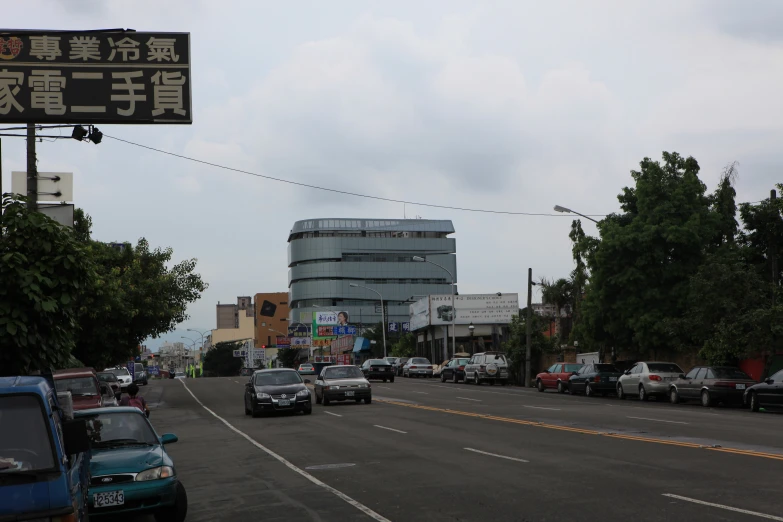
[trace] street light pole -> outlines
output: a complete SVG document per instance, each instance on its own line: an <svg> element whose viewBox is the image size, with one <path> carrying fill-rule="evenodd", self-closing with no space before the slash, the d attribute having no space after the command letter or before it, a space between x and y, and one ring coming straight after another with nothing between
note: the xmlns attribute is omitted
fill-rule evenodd
<svg viewBox="0 0 783 522"><path fill-rule="evenodd" d="M381 309L382 323L383 349L384 359L387 355L386 338L385 333L386 328L385 323L385 314L384 303L383 298L380 292L371 288L353 283L350 283L349 287L362 288L371 291L377 294L380 299Z"/></svg>
<svg viewBox="0 0 783 522"><path fill-rule="evenodd" d="M203 351L204 343L204 334L200 331L196 329L188 328L187 331L191 331L197 333L201 336L201 345Z"/></svg>
<svg viewBox="0 0 783 522"><path fill-rule="evenodd" d="M531 361L532 355L532 288L535 284L532 279L532 268L528 268L528 284L527 303L526 326L526 341L525 364L525 376L524 385L530 388L532 376L532 365Z"/></svg>
<svg viewBox="0 0 783 522"><path fill-rule="evenodd" d="M429 263L438 267L447 272L451 279L451 295L452 317L452 343L453 347L452 354L456 353L456 311L454 297L454 292L455 280L453 274L446 267L420 256L413 256L413 261ZM445 354L448 358L448 347Z"/></svg>
<svg viewBox="0 0 783 522"><path fill-rule="evenodd" d="M585 215L564 207L555 204L554 209L555 211L563 213L572 213L592 221L596 223L600 223L597 220L591 217Z"/></svg>

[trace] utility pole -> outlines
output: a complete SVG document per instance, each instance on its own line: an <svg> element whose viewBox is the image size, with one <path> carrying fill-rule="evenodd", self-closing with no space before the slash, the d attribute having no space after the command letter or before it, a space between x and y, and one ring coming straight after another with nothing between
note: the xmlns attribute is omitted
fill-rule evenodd
<svg viewBox="0 0 783 522"><path fill-rule="evenodd" d="M776 297L779 286L779 276L776 239L773 228L770 238L770 261L772 273L772 319L774 324L775 317ZM776 189L770 190L770 201L772 209L775 213L776 221L778 216L776 205ZM777 339L773 330L772 337L772 342L771 351L773 355L777 352ZM766 364L765 373L771 363L772 357L768 357L768 364Z"/></svg>
<svg viewBox="0 0 783 522"><path fill-rule="evenodd" d="M526 341L525 364L525 380L524 385L530 388L532 375L531 371L532 339L532 288L533 284L532 279L532 268L528 268L528 275L527 311L526 322Z"/></svg>
<svg viewBox="0 0 783 522"><path fill-rule="evenodd" d="M32 123L27 123L27 194L28 200L27 204L29 209L34 211L37 210L38 193L38 184L36 158L35 125Z"/></svg>

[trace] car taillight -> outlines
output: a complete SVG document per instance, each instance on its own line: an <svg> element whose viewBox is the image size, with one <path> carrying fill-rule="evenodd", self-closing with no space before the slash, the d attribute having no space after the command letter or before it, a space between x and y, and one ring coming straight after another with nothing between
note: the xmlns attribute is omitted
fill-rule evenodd
<svg viewBox="0 0 783 522"><path fill-rule="evenodd" d="M459 365L458 370L464 370L465 366L460 366Z"/></svg>
<svg viewBox="0 0 783 522"><path fill-rule="evenodd" d="M410 369L415 369L418 367L416 366L410 366Z"/></svg>
<svg viewBox="0 0 783 522"><path fill-rule="evenodd" d="M648 375L649 380L654 381L662 381L662 379L660 376L652 374L654 375Z"/></svg>
<svg viewBox="0 0 783 522"><path fill-rule="evenodd" d="M713 386L716 387L735 388L735 383L731 382L728 382L720 381L715 383Z"/></svg>
<svg viewBox="0 0 783 522"><path fill-rule="evenodd" d="M431 369L434 367L430 366L427 366L427 369Z"/></svg>
<svg viewBox="0 0 783 522"><path fill-rule="evenodd" d="M596 376L594 379L594 382L599 383L601 382L601 378L600 376Z"/></svg>

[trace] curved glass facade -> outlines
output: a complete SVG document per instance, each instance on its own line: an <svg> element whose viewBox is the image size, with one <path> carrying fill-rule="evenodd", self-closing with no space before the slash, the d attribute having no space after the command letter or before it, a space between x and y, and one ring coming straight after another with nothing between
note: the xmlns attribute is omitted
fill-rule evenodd
<svg viewBox="0 0 783 522"><path fill-rule="evenodd" d="M328 218L299 221L294 224L288 239L289 293L290 321L299 323L302 311L308 313L324 309L347 311L352 325L371 325L381 321L378 295L363 288L349 287L352 283L368 287L381 293L388 309L388 322L407 322L409 318L409 304L420 296L434 294L449 294L451 290L451 276L444 270L429 263L413 262L413 256L421 256L444 267L453 274L455 285L457 280L455 239L447 237L455 231L450 220L385 220Z"/></svg>

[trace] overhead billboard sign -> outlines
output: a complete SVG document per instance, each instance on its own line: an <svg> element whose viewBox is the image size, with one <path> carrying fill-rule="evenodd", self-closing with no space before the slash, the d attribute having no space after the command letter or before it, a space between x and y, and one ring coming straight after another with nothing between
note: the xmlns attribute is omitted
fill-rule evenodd
<svg viewBox="0 0 783 522"><path fill-rule="evenodd" d="M413 331L429 326L429 297L425 297L411 304L409 308L410 321L409 325L411 331Z"/></svg>
<svg viewBox="0 0 783 522"><path fill-rule="evenodd" d="M284 336L277 336L276 339L276 346L279 347L291 346L291 338Z"/></svg>
<svg viewBox="0 0 783 522"><path fill-rule="evenodd" d="M452 308L452 295L429 295L430 307L430 324L434 326L447 325L453 321L457 324L509 324L514 316L519 314L519 305L518 294L514 293L507 294L470 294L453 296L454 302L454 308Z"/></svg>
<svg viewBox="0 0 783 522"><path fill-rule="evenodd" d="M313 312L312 335L312 339L330 339L342 335L356 335L356 328L348 324L349 318L348 312L344 311L318 311Z"/></svg>
<svg viewBox="0 0 783 522"><path fill-rule="evenodd" d="M192 124L190 57L190 33L154 33L127 31L75 32L55 31L51 33L7 30L0 33L0 123L75 124Z"/></svg>

